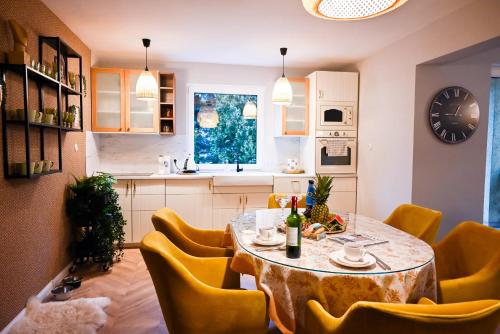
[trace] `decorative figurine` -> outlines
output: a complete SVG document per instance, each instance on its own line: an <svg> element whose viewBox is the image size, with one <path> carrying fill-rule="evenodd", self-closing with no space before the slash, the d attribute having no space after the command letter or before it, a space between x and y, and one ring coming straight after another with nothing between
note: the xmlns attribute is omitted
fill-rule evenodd
<svg viewBox="0 0 500 334"><path fill-rule="evenodd" d="M16 20L10 19L12 20L8 20L9 26L12 33L13 38L14 42L14 50L8 53L8 60L10 64L29 64L30 60L30 57L26 50L28 39L28 34L25 28L18 24Z"/></svg>

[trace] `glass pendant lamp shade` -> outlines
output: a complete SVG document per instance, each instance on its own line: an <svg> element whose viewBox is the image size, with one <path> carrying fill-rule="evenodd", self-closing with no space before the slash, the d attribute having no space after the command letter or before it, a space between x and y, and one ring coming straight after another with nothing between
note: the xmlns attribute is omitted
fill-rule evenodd
<svg viewBox="0 0 500 334"><path fill-rule="evenodd" d="M158 87L156 79L150 71L149 71L147 63L147 49L150 45L150 39L143 39L143 45L146 50L146 63L145 70L141 74L138 79L136 85L136 99L143 101L153 101L158 99Z"/></svg>
<svg viewBox="0 0 500 334"><path fill-rule="evenodd" d="M243 109L243 118L246 119L256 119L257 117L257 108L256 103L250 100L248 101L247 101Z"/></svg>
<svg viewBox="0 0 500 334"><path fill-rule="evenodd" d="M278 105L288 105L292 103L293 97L293 93L292 88L288 80L285 75L284 70L284 58L287 52L287 48L280 48L280 52L283 58L282 72L282 76L275 82L273 89L272 96L272 100L273 104Z"/></svg>
<svg viewBox="0 0 500 334"><path fill-rule="evenodd" d="M210 105L205 105L200 108L200 110L197 115L197 120L201 128L216 128L219 122L219 115L215 109Z"/></svg>
<svg viewBox="0 0 500 334"><path fill-rule="evenodd" d="M282 76L275 82L272 94L272 100L274 104L279 105L288 105L292 103L293 95L292 87L290 83L286 77Z"/></svg>
<svg viewBox="0 0 500 334"><path fill-rule="evenodd" d="M406 0L302 0L304 8L311 14L324 19L337 20L360 20L374 17L385 14L399 7L408 1Z"/></svg>

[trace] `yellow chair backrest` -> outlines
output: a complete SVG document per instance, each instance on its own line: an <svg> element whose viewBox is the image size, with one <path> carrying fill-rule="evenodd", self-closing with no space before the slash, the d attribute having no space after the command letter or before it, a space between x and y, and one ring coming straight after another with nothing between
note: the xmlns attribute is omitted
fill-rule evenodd
<svg viewBox="0 0 500 334"><path fill-rule="evenodd" d="M307 302L306 321L307 333L316 334L361 334L365 333L376 334L398 334L402 333L409 334L442 334L446 333L461 334L471 334L476 333L487 334L494 333L500 320L500 300L484 300L461 303L437 305L433 304L394 304L370 302L357 302L340 318L332 317L316 300Z"/></svg>
<svg viewBox="0 0 500 334"><path fill-rule="evenodd" d="M442 217L442 213L441 212L411 204L404 204L397 207L384 222L385 223L410 234L430 244L434 242L440 226Z"/></svg>
<svg viewBox="0 0 500 334"><path fill-rule="evenodd" d="M280 207L276 199L277 196L282 195L286 195L288 194L276 193L271 193L268 197L268 209L271 209L280 208ZM298 208L305 208L306 206L306 194L301 194L302 198L301 199L298 203ZM286 208L290 208L291 206L291 202L289 202L286 207Z"/></svg>
<svg viewBox="0 0 500 334"><path fill-rule="evenodd" d="M473 221L464 221L458 225L449 233L434 247L436 255L438 278L443 279L452 279L471 275L477 272L489 264L500 273L500 231Z"/></svg>

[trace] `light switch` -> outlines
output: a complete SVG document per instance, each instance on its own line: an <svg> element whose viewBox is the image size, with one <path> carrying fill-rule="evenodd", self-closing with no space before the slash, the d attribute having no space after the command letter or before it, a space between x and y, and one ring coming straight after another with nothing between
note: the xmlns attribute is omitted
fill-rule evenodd
<svg viewBox="0 0 500 334"><path fill-rule="evenodd" d="M75 142L74 147L75 152L78 152L79 149L78 144L76 144Z"/></svg>

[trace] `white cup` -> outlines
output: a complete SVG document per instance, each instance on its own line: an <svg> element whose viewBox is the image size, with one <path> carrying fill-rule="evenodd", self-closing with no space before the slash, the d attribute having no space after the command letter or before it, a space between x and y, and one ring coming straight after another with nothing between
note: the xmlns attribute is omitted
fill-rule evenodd
<svg viewBox="0 0 500 334"><path fill-rule="evenodd" d="M260 239L267 241L272 240L275 238L276 232L276 228L274 227L272 227L268 226L270 227L265 227L259 228L259 235Z"/></svg>
<svg viewBox="0 0 500 334"><path fill-rule="evenodd" d="M344 244L344 253L346 258L351 261L361 261L364 257L366 253L366 250L365 250L363 245L359 243L355 242L348 242Z"/></svg>
<svg viewBox="0 0 500 334"><path fill-rule="evenodd" d="M293 171L298 169L298 160L293 158L287 160L287 166L288 170Z"/></svg>

